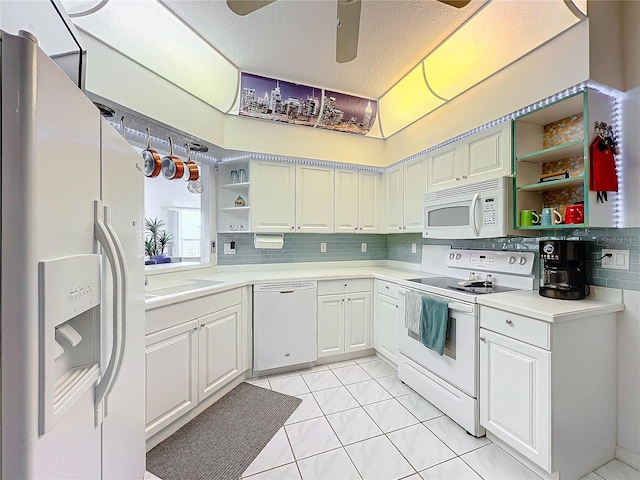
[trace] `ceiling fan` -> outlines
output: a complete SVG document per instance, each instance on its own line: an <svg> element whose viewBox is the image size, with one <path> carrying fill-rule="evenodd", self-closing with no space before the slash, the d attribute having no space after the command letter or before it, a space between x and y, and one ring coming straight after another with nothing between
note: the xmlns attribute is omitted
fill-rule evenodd
<svg viewBox="0 0 640 480"><path fill-rule="evenodd" d="M351 61L356 58L357 54L360 20L361 6L362 0L337 0L337 25L336 48L336 61L339 63L346 63ZM227 5L232 11L238 15L243 16L247 15L274 2L276 0L226 0ZM456 8L462 8L468 4L471 0L436 0Z"/></svg>

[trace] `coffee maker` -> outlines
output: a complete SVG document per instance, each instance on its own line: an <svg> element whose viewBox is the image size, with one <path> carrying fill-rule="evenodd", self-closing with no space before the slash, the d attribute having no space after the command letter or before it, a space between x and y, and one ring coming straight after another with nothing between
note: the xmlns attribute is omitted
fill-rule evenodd
<svg viewBox="0 0 640 480"><path fill-rule="evenodd" d="M563 240L548 240L540 242L539 249L540 256L543 263L543 270L540 282L539 294L546 297L558 299L571 300L584 299L588 288L586 267L587 251L587 242Z"/></svg>

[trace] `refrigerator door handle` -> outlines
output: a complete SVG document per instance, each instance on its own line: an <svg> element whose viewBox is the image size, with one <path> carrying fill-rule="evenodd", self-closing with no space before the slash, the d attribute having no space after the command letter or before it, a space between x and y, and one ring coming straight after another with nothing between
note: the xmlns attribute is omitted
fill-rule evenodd
<svg viewBox="0 0 640 480"><path fill-rule="evenodd" d="M103 418L102 409L102 403L115 377L115 369L119 354L118 347L120 343L121 333L120 326L122 281L121 272L115 246L104 222L103 215L102 202L97 199L94 203L94 234L109 262L113 280L113 322L114 336L109 363L100 380L96 387L95 396L95 415L96 425L100 424Z"/></svg>
<svg viewBox="0 0 640 480"><path fill-rule="evenodd" d="M112 224L111 206L104 206L104 216L106 229L115 247L115 251L118 258L117 264L120 271L121 282L120 285L120 312L119 321L120 337L118 343L118 351L113 378L107 388L105 399L105 415L108 415L108 409L109 397L112 389L117 382L120 373L124 355L126 340L127 311L128 303L128 292L129 272L124 249L120 240Z"/></svg>

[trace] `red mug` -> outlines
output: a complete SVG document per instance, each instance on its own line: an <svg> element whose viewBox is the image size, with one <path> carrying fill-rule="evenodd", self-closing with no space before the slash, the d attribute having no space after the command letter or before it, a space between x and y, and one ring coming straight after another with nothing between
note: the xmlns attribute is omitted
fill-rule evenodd
<svg viewBox="0 0 640 480"><path fill-rule="evenodd" d="M580 224L584 223L584 204L573 204L575 205L570 205L566 207L565 216L565 224Z"/></svg>

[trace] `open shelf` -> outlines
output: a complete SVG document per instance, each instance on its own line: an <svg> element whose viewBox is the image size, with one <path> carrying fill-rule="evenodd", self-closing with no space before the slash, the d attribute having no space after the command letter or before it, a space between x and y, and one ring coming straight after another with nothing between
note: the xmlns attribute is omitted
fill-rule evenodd
<svg viewBox="0 0 640 480"><path fill-rule="evenodd" d="M565 229L584 228L587 226L583 223L584 224L566 224L562 223L564 224L543 225L525 226L527 227L519 226L515 228L518 230L539 230L560 229Z"/></svg>
<svg viewBox="0 0 640 480"><path fill-rule="evenodd" d="M540 182L522 186L517 188L518 191L522 191L541 192L558 190L569 187L584 185L584 176L578 176L576 177L565 178L546 182Z"/></svg>
<svg viewBox="0 0 640 480"><path fill-rule="evenodd" d="M220 188L241 190L249 187L250 186L250 182L244 182L240 183L233 183L220 185Z"/></svg>
<svg viewBox="0 0 640 480"><path fill-rule="evenodd" d="M218 210L223 211L248 211L250 208L250 206L244 206L240 207L231 207L221 208Z"/></svg>
<svg viewBox="0 0 640 480"><path fill-rule="evenodd" d="M524 161L534 163L547 163L556 160L584 155L584 140L577 140L560 145L537 151L517 157L517 161Z"/></svg>

